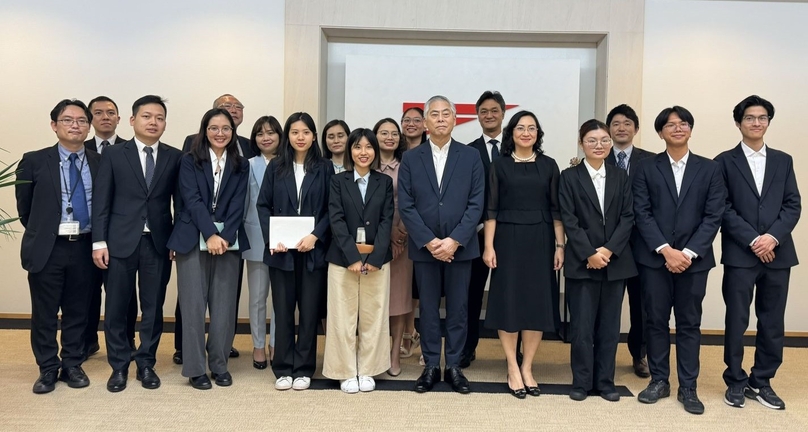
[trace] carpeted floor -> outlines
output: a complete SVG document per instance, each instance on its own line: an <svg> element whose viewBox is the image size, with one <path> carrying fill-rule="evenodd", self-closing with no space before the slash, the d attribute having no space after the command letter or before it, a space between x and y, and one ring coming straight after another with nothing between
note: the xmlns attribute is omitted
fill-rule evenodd
<svg viewBox="0 0 808 432"><path fill-rule="evenodd" d="M464 396L443 390L420 395L407 390L420 373L417 355L403 361L403 373L397 378L379 376L379 390L368 394L346 395L339 391L336 383L315 376L314 389L302 392L274 390L272 371L252 369L250 335L237 335L235 344L243 356L230 360L234 386L203 391L192 389L171 361L173 334L163 336L156 369L163 382L159 390L144 390L134 378L134 364L130 371L129 389L117 394L108 393L104 387L110 372L103 350L83 364L92 384L86 389L71 389L59 382L55 391L46 395L34 395L30 390L38 374L30 347L28 330L0 330L0 431L81 431L112 430L141 431L201 431L396 430L461 430L520 431L524 430L575 431L649 430L664 431L808 430L808 380L803 372L808 366L808 349L786 347L784 363L772 385L787 403L787 411L772 411L751 400L740 410L723 404L723 347L704 346L701 353L702 367L698 392L707 409L703 416L687 415L675 398L676 382L672 376L674 396L653 405L642 405L633 397L624 397L619 403L609 403L596 396L578 403L561 394L518 400L505 393L505 362L497 339L482 339L476 360L466 372L475 392ZM541 345L534 367L535 376L546 393L564 393L571 381L568 344L548 340ZM625 344L618 349L617 385L625 386L624 394L637 394L648 382L633 375ZM323 341L320 337L319 360L321 364ZM751 349L747 348L747 363L751 363Z"/></svg>

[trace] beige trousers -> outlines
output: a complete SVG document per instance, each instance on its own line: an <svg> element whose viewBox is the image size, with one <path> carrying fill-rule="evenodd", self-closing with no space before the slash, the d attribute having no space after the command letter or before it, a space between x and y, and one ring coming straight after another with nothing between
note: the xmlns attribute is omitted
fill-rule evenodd
<svg viewBox="0 0 808 432"><path fill-rule="evenodd" d="M374 376L382 373L390 368L389 303L390 267L388 262L380 270L364 275L357 275L338 265L329 264L327 306L328 314L324 357L323 376L336 380L345 380L359 375Z"/></svg>

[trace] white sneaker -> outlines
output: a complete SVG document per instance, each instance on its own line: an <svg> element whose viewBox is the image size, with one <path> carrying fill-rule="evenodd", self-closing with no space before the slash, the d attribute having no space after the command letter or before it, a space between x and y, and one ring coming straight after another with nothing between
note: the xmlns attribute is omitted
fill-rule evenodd
<svg viewBox="0 0 808 432"><path fill-rule="evenodd" d="M363 392L369 392L375 390L375 382L373 378L368 376L358 376L359 386L359 390Z"/></svg>
<svg viewBox="0 0 808 432"><path fill-rule="evenodd" d="M275 389L280 390L287 390L291 388L292 388L293 382L292 377L290 376L283 376L279 378L278 378L275 383Z"/></svg>
<svg viewBox="0 0 808 432"><path fill-rule="evenodd" d="M360 386L359 382L356 377L354 377L349 379L341 381L340 389L344 392L350 394L354 394L360 392Z"/></svg>
<svg viewBox="0 0 808 432"><path fill-rule="evenodd" d="M304 390L309 388L311 379L308 377L299 377L294 379L292 386L293 390Z"/></svg>

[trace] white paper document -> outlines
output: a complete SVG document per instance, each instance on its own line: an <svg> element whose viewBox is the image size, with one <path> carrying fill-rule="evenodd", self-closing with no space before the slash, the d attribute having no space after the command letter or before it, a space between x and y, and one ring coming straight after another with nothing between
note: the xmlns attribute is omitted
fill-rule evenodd
<svg viewBox="0 0 808 432"><path fill-rule="evenodd" d="M269 248L274 249L278 243L282 243L288 249L295 249L298 242L306 236L312 233L314 229L314 216L271 216L269 222Z"/></svg>

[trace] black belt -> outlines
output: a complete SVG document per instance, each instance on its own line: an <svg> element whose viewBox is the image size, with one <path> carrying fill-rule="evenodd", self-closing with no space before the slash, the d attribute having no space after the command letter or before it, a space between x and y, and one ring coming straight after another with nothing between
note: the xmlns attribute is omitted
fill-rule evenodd
<svg viewBox="0 0 808 432"><path fill-rule="evenodd" d="M83 234L71 235L62 235L57 237L68 241L73 242L84 240L90 238L91 233L81 233Z"/></svg>

